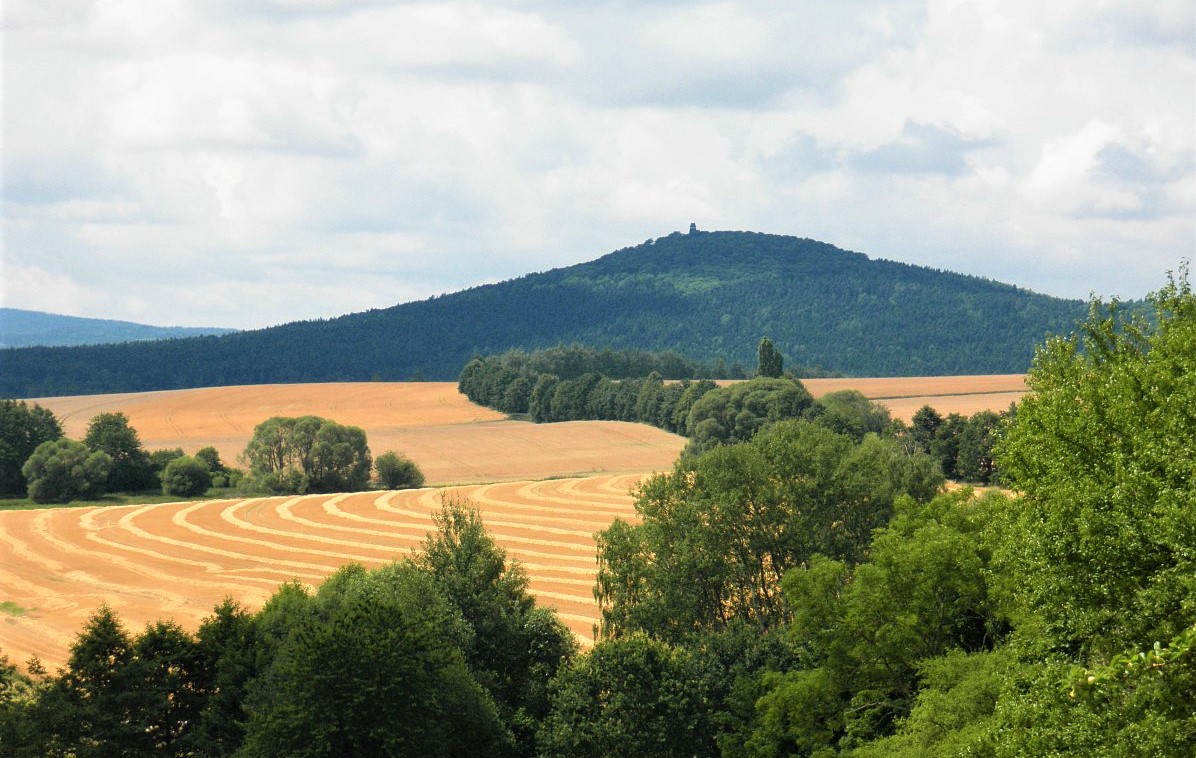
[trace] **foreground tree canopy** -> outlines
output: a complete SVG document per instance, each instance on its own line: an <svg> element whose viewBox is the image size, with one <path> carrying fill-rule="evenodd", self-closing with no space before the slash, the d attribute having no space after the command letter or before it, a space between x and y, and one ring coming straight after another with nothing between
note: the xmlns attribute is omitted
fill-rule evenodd
<svg viewBox="0 0 1196 758"><path fill-rule="evenodd" d="M1152 296L1157 324L1128 316L1115 304L1105 309L1096 303L1082 333L1068 340L1053 340L1040 350L1029 378L1030 392L998 450L1010 485L1023 494L1011 505L1012 527L1024 535L1025 541L1002 551L1014 581L1022 582L1020 598L1046 622L1046 629L1062 648L1104 656L1124 647L1169 638L1182 630L1184 616L1196 612L1196 486L1196 305L1185 277Z"/></svg>
<svg viewBox="0 0 1196 758"><path fill-rule="evenodd" d="M908 454L895 442L872 435L859 443L807 421L775 423L744 444L721 446L695 458L683 459L672 473L653 477L640 487L635 507L643 521L635 526L620 520L599 535L598 595L604 632L612 637L638 629L678 640L696 631L720 629L736 618L767 628L790 618L781 596L780 577L820 553L854 563L864 555L874 530L889 522L896 497L909 494L919 501L929 500L944 481L934 462L924 454Z"/></svg>

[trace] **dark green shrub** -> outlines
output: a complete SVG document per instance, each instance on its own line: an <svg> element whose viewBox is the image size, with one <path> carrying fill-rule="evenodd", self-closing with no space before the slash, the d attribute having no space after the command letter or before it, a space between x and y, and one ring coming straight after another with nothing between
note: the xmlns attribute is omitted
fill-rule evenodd
<svg viewBox="0 0 1196 758"><path fill-rule="evenodd" d="M388 451L378 456L374 462L374 466L378 482L386 489L402 489L422 487L425 481L425 477L416 464L408 458L392 451Z"/></svg>

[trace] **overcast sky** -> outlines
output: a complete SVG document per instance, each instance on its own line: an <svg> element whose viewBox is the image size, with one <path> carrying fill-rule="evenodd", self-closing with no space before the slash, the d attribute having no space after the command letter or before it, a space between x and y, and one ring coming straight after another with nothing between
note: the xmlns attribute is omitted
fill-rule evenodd
<svg viewBox="0 0 1196 758"><path fill-rule="evenodd" d="M157 324L248 328L381 307L587 260L689 226L806 236L883 258L984 276L1056 295L1142 297L1196 251L1196 7L1190 0L876 0L713 2L539 0L403 3L314 0L5 0L3 4L3 305Z"/></svg>

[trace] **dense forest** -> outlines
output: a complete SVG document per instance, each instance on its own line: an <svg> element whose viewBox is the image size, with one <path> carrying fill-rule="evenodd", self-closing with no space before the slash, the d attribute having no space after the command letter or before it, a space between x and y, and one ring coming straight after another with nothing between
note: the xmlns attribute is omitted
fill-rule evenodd
<svg viewBox="0 0 1196 758"><path fill-rule="evenodd" d="M697 232L674 234L609 254L593 261L386 309L227 335L116 345L63 348L35 347L0 351L0 396L25 397L264 383L385 380L453 380L471 357L575 343L618 349L674 350L699 361L750 364L758 335L769 334L789 363L856 376L1022 373L1028 368L1035 345L1049 333L1068 333L1085 310L1082 302L1057 299L987 280L867 257L812 240L756 232Z"/></svg>
<svg viewBox="0 0 1196 758"><path fill-rule="evenodd" d="M80 632L66 665L56 672L0 665L0 751L9 756L336 756L349 755L871 757L1191 756L1196 746L1196 493L1190 483L1196 455L1196 300L1185 274L1153 295L1150 322L1096 302L1079 334L1047 342L1036 354L1029 376L1030 392L1003 426L995 455L1013 494L943 491L943 474L933 457L875 433L856 438L802 418L765 425L749 438L686 457L636 490L636 523L618 520L597 535L600 623L594 648L579 652L559 622L528 595L526 575L489 538L477 512L466 503L447 503L432 534L415 558L373 570L346 566L315 592L287 583L256 613L226 602L193 634L165 621L130 634L109 609L99 609Z"/></svg>

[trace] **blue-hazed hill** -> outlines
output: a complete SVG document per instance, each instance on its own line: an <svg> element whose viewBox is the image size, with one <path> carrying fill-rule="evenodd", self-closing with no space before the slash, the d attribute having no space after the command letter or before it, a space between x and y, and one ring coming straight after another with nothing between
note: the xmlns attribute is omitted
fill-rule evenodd
<svg viewBox="0 0 1196 758"><path fill-rule="evenodd" d="M67 346L88 345L230 333L236 330L222 328L157 326L117 320L76 317L21 309L0 307L0 348L39 346Z"/></svg>
<svg viewBox="0 0 1196 758"><path fill-rule="evenodd" d="M407 379L454 380L470 356L572 343L620 349L673 350L700 361L722 360L753 366L759 337L768 335L789 362L860 376L1013 373L1027 370L1036 345L1049 333L1068 333L1087 308L1082 301L1058 299L984 279L881 260L808 239L746 232L694 232L673 234L584 263L390 308L227 335L109 346L0 350L0 395L22 397L259 383Z"/></svg>

